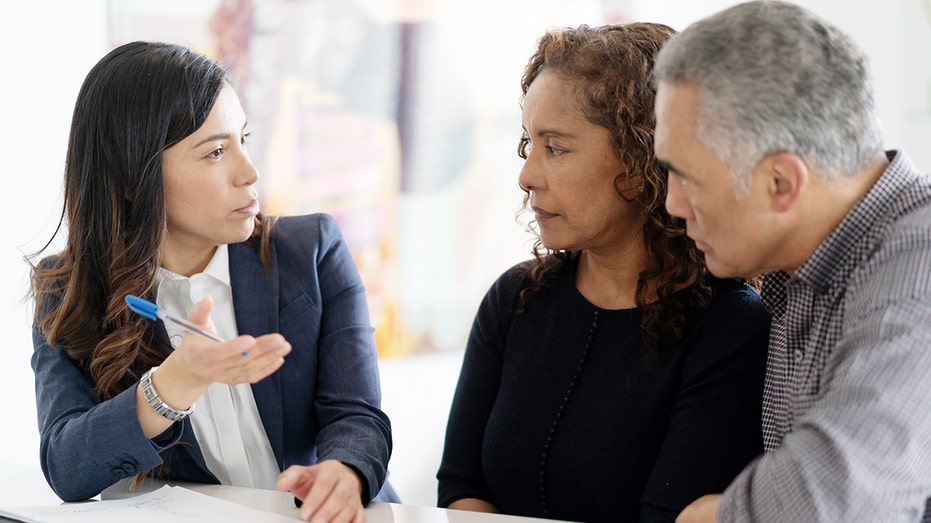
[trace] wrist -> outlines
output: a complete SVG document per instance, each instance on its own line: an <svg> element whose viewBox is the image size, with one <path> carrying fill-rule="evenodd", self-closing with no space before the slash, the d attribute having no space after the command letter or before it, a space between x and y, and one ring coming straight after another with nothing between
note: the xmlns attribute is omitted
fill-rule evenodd
<svg viewBox="0 0 931 523"><path fill-rule="evenodd" d="M192 371L187 361L176 351L169 355L160 365L156 380L157 387L164 384L180 396L197 399L213 382Z"/></svg>
<svg viewBox="0 0 931 523"><path fill-rule="evenodd" d="M180 421L186 418L192 414L195 408L195 403L191 402L190 406L185 409L178 409L169 404L159 395L158 390L153 382L152 378L159 367L155 366L143 374L140 380L139 386L142 392L143 397L151 408L158 414L174 422Z"/></svg>
<svg viewBox="0 0 931 523"><path fill-rule="evenodd" d="M176 354L172 354L161 363L151 375L152 384L163 402L176 409L183 410L189 406L207 390L211 383L188 371L183 360L178 358Z"/></svg>

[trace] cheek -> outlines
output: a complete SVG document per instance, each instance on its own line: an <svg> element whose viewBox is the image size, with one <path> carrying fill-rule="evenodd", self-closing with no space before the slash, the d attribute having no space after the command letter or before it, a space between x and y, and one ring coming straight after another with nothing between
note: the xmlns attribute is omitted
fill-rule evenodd
<svg viewBox="0 0 931 523"><path fill-rule="evenodd" d="M715 193L704 190L694 190L686 190L689 203L696 216L700 216L703 222L710 224L714 224L719 227L730 221L735 211L734 207L728 202Z"/></svg>
<svg viewBox="0 0 931 523"><path fill-rule="evenodd" d="M205 213L215 205L219 197L215 189L204 184L192 183L189 179L183 184L165 184L165 204L167 217L169 224L176 225L184 223L191 223L206 215Z"/></svg>
<svg viewBox="0 0 931 523"><path fill-rule="evenodd" d="M218 187L202 177L190 176L180 182L176 180L170 182L166 180L165 189L166 204L169 208L174 207L179 212L193 212L200 208L208 206L219 198Z"/></svg>
<svg viewBox="0 0 931 523"><path fill-rule="evenodd" d="M165 206L168 222L175 221L192 212L197 207L186 201L181 194L170 192L166 190L165 197Z"/></svg>
<svg viewBox="0 0 931 523"><path fill-rule="evenodd" d="M185 224L188 224L196 220L197 207L172 200L166 200L166 212L167 226L171 229L180 228L186 228Z"/></svg>
<svg viewBox="0 0 931 523"><path fill-rule="evenodd" d="M750 216L743 215L736 209L727 207L720 205L707 207L703 216L702 227L705 233L713 237L715 242L721 247L729 245L735 248L744 249L747 241L753 239L755 226Z"/></svg>

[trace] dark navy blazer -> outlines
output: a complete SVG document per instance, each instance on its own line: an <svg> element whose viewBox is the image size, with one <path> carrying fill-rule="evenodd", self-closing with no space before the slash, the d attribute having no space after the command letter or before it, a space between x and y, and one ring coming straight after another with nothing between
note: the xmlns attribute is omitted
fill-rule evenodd
<svg viewBox="0 0 931 523"><path fill-rule="evenodd" d="M280 470L295 464L308 465L326 459L336 459L354 468L363 479L364 504L383 487L391 448L390 421L380 409L380 391L376 351L363 286L353 259L332 216L320 214L296 217L281 217L273 230L269 262L270 270L266 271L255 249L244 244L229 244L229 265L234 309L239 333L256 336L279 331L293 347L279 371L251 386L259 412ZM41 332L33 328L35 350L31 361L35 376L41 464L50 486L65 501L87 500L118 481L163 463L162 451L172 480L206 483L219 482L207 469L189 420L178 422L154 440L144 436L136 414L135 385L107 402L99 401L87 373L58 346L50 347ZM159 323L160 336L165 328Z"/></svg>

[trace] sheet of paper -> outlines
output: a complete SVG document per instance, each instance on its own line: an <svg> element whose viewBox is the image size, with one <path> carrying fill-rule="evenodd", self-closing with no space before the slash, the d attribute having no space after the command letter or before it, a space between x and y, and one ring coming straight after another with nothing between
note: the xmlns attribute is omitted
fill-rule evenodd
<svg viewBox="0 0 931 523"><path fill-rule="evenodd" d="M231 502L222 500L181 487L166 486L158 490L131 498L80 503L70 503L52 507L34 507L0 508L0 516L28 523L55 523L59 522L74 523L167 523L232 523L239 522L262 523L292 523L299 520L296 514L294 518L270 512L259 511Z"/></svg>

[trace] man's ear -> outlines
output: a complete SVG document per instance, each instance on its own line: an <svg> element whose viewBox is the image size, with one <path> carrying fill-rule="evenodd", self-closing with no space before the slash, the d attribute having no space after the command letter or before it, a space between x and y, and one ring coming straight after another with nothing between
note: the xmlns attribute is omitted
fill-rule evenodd
<svg viewBox="0 0 931 523"><path fill-rule="evenodd" d="M773 211L783 213L791 210L799 204L810 182L810 171L804 161L799 156L789 153L782 152L772 154L763 160L760 165L767 184L767 189Z"/></svg>

